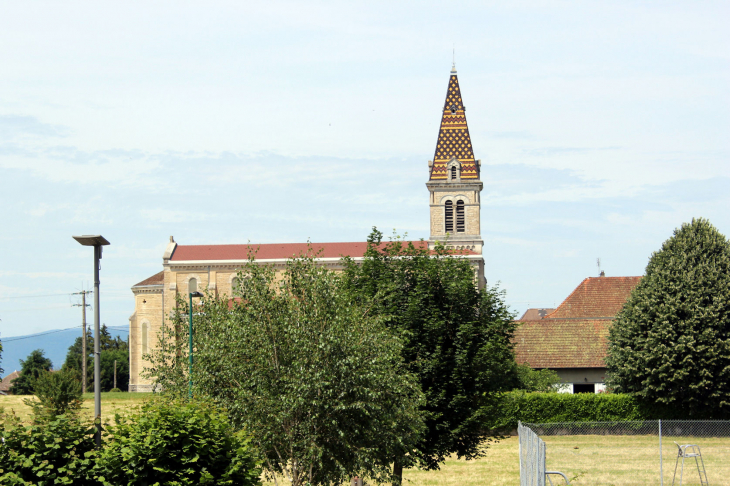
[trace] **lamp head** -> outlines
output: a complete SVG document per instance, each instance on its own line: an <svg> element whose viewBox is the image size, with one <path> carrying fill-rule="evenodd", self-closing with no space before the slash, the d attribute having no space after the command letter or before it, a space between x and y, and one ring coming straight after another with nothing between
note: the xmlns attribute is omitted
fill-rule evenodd
<svg viewBox="0 0 730 486"><path fill-rule="evenodd" d="M84 235L80 236L73 236L74 239L84 246L103 246L110 245L109 241L106 240L103 236L99 235Z"/></svg>
<svg viewBox="0 0 730 486"><path fill-rule="evenodd" d="M200 293L202 292L192 292L189 294L191 298L192 297L204 297L204 294Z"/></svg>

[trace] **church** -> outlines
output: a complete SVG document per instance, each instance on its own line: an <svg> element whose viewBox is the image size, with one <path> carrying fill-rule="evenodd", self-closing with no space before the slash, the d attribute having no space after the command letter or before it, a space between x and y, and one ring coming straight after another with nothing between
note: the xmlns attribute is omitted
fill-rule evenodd
<svg viewBox="0 0 730 486"><path fill-rule="evenodd" d="M141 375L148 363L143 358L156 346L163 323L174 310L177 297L186 297L189 293L206 290L214 296L233 295L237 272L248 260L249 251L254 250L257 264L268 265L283 270L287 260L307 250L307 243L277 244L179 245L171 236L162 258L162 271L133 286L134 312L130 318L129 348L130 352L130 392L152 391L154 385L152 381ZM480 231L480 195L483 185L480 179L481 160L475 159L468 128L463 100L456 70L451 68L434 157L428 164L428 178L426 182L430 219L430 236L428 241L412 243L433 248L437 241L446 242L448 247L458 250L458 257L468 259L474 269L476 281L480 288L485 285L484 262L482 255L483 242ZM366 242L311 243L314 251L320 251L317 263L337 271L342 269L341 258L348 255L356 262L361 261L366 249Z"/></svg>

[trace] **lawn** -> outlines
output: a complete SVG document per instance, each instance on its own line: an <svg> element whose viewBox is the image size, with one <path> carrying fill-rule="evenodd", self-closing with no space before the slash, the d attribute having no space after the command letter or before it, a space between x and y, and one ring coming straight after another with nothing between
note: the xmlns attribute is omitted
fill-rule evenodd
<svg viewBox="0 0 730 486"><path fill-rule="evenodd" d="M585 436L542 436L547 448L546 459L548 469L560 471L568 476L572 484L625 486L634 485L660 485L659 443L657 436L621 436L587 435ZM727 484L730 477L730 438L664 437L662 446L663 460L664 484L671 484L678 450L675 441L681 444L696 444L700 446L709 484ZM694 459L686 458L685 469L682 485L700 485L699 477ZM679 484L679 473L675 483Z"/></svg>
<svg viewBox="0 0 730 486"><path fill-rule="evenodd" d="M122 410L129 409L142 404L145 400L152 396L152 393L135 393L119 392L117 393L101 393L102 405L102 416L105 421L113 419L114 413L118 410ZM7 413L13 410L18 417L23 421L28 421L31 413L31 407L24 403L25 398L35 399L35 397L25 396L14 396L0 396L0 408L4 408ZM82 413L89 418L94 418L94 397L93 393L87 393L83 395L84 402L82 406Z"/></svg>

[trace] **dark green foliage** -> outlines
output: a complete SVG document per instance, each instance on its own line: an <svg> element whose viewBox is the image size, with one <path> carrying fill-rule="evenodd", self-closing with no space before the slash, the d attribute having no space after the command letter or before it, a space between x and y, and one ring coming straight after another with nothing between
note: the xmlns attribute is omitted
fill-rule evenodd
<svg viewBox="0 0 730 486"><path fill-rule="evenodd" d="M193 377L195 396L208 396L227 408L234 424L250 430L268 473L281 473L292 486L344 483L357 474L379 482L391 480L390 465L395 456L411 457L424 425L417 408L422 397L415 377L402 367L401 344L367 308L353 303L342 289L339 275L315 264L311 256L288 261L284 274L275 275L272 267L249 262L239 275L241 303L206 296L196 310L194 321L195 357ZM186 302L177 301L178 312L163 334L179 338L160 342L158 353L153 353L151 374L168 394L188 395L188 315Z"/></svg>
<svg viewBox="0 0 730 486"><path fill-rule="evenodd" d="M127 390L129 381L128 343L119 336L112 337L106 325L102 325L100 329L100 340L101 358L100 367L101 371L100 382L102 391L110 391L114 386L114 361L117 360L117 388ZM62 369L73 370L80 379L82 367L82 339L80 335L69 349ZM90 328L87 332L87 391L91 390L93 383L93 353L94 341Z"/></svg>
<svg viewBox="0 0 730 486"><path fill-rule="evenodd" d="M52 362L44 356L44 350L37 349L31 352L29 356L24 360L20 360L21 368L20 376L13 381L12 393L16 395L32 395L34 392L33 387L34 383L42 372L46 372L50 370L52 366Z"/></svg>
<svg viewBox="0 0 730 486"><path fill-rule="evenodd" d="M95 462L95 443L93 437L94 429L91 425L80 422L77 418L61 415L47 421L39 422L26 426L21 425L14 415L5 415L0 426L0 433L4 438L4 443L0 448L0 485L33 485L44 486L58 484L74 486L98 484L90 478Z"/></svg>
<svg viewBox="0 0 730 486"><path fill-rule="evenodd" d="M112 388L112 389L108 391L111 393L120 393L121 391L121 389L117 388Z"/></svg>
<svg viewBox="0 0 730 486"><path fill-rule="evenodd" d="M692 223L683 225L651 256L645 276L634 290L611 328L609 354L607 361L611 385L615 391L634 394L648 406L655 403L684 411L685 418L730 417L730 242L705 219L693 219Z"/></svg>
<svg viewBox="0 0 730 486"><path fill-rule="evenodd" d="M641 406L640 402L633 396L626 394L600 394L582 393L578 394L558 393L527 393L520 390L503 394L499 401L498 410L498 418L485 422L486 426L490 428L510 431L517 428L518 421L533 423L604 421L644 420L666 417L656 417Z"/></svg>
<svg viewBox="0 0 730 486"><path fill-rule="evenodd" d="M187 403L157 400L143 406L139 413L129 416L116 416L116 425L108 428L112 437L101 452L96 470L97 477L104 485L113 486L125 484L136 485L225 485L246 486L259 484L260 469L255 460L248 438L243 433L235 433L223 412L207 404L195 401Z"/></svg>
<svg viewBox="0 0 730 486"><path fill-rule="evenodd" d="M41 372L33 384L34 393L38 400L25 400L26 404L31 406L37 419L40 418L44 421L63 414L74 414L80 409L82 402L81 385L74 372L63 370L55 372Z"/></svg>
<svg viewBox="0 0 730 486"><path fill-rule="evenodd" d="M546 369L537 370L533 369L528 365L517 365L517 378L518 382L517 389L529 392L554 392L558 391L561 381L558 375L554 370Z"/></svg>
<svg viewBox="0 0 730 486"><path fill-rule="evenodd" d="M485 411L484 403L493 401L495 393L512 389L516 381L516 368L511 340L514 331L513 316L503 301L502 293L493 288L478 290L473 269L466 259L452 256L443 246L437 247L433 255L427 250L404 244L397 239L389 243L382 243L382 233L374 229L368 239L368 248L361 266L346 258L345 283L354 300L371 308L370 312L380 317L391 331L402 338L404 344L402 355L410 371L418 377L426 399L422 412L426 418L427 434L419 446L418 457L425 468L436 468L449 454L456 453L459 457L474 458L483 454L482 445L486 436L481 425Z"/></svg>

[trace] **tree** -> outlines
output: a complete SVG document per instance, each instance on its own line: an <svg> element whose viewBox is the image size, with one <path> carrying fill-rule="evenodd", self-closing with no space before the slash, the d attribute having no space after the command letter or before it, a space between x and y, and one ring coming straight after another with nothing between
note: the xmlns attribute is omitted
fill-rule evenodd
<svg viewBox="0 0 730 486"><path fill-rule="evenodd" d="M34 394L34 382L42 372L50 371L52 364L51 360L44 356L44 351L40 349L36 349L30 353L28 357L24 360L20 360L21 368L20 376L14 380L12 390L14 395L30 395Z"/></svg>
<svg viewBox="0 0 730 486"><path fill-rule="evenodd" d="M75 373L65 370L55 372L45 371L40 373L33 383L33 390L38 400L24 400L33 410L34 420L39 423L44 423L64 414L76 414L82 405L82 396L81 385Z"/></svg>
<svg viewBox="0 0 730 486"><path fill-rule="evenodd" d="M660 404L677 408L692 416L712 415L730 416L730 242L705 219L693 219L691 223L682 225L650 258L645 274L616 318L610 332L607 365L611 386L618 392L632 393L648 404Z"/></svg>
<svg viewBox="0 0 730 486"><path fill-rule="evenodd" d="M393 457L411 457L423 427L418 408L422 396L415 377L402 367L400 342L367 307L352 302L342 288L339 276L315 263L311 254L290 260L282 274L277 275L273 268L250 261L239 274L240 300L216 299L208 294L195 309L194 326L195 346L193 380L195 397L206 396L228 409L233 424L251 431L269 476L276 482L275 473L286 475L292 486L341 483L356 474L380 481L391 481L390 466ZM152 367L148 372L167 394L188 396L188 344L187 304L181 300L177 302L178 311L163 334L177 339L160 340L159 351L152 354Z"/></svg>
<svg viewBox="0 0 730 486"><path fill-rule="evenodd" d="M440 244L433 253L426 248L417 248L411 243L405 244L397 238L387 243L382 242L382 233L373 228L362 265L346 258L345 285L355 301L372 308L370 312L382 319L388 328L403 339L402 355L410 372L418 377L426 399L421 411L426 416L427 432L418 447L418 456L424 468L435 469L452 453L468 459L479 457L484 452L480 446L487 437L484 424L484 414L499 392L512 389L516 382L516 367L511 340L514 330L513 317L502 299L502 293L495 288L478 289L473 269L466 259L454 255ZM402 477L403 458L394 457L394 475Z"/></svg>
<svg viewBox="0 0 730 486"><path fill-rule="evenodd" d="M2 342L0 339L0 363L2 363L2 352L3 348L2 346ZM0 376L3 372L4 374L4 371L2 367L0 367Z"/></svg>
<svg viewBox="0 0 730 486"><path fill-rule="evenodd" d="M527 364L517 366L518 389L530 392L556 392L560 390L561 386L561 380L556 371L549 369L533 369Z"/></svg>
<svg viewBox="0 0 730 486"><path fill-rule="evenodd" d="M101 360L100 364L101 374L100 379L102 391L110 391L114 386L114 361L117 360L117 387L124 390L128 389L129 377L129 358L128 343L119 336L113 337L104 323L100 329L100 338ZM68 350L66 358L62 369L74 371L81 378L82 362L82 338L79 336ZM87 383L93 384L93 375L94 371L93 360L93 337L91 331L87 329Z"/></svg>

